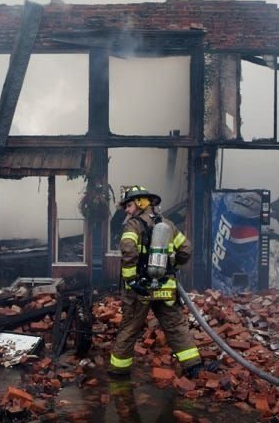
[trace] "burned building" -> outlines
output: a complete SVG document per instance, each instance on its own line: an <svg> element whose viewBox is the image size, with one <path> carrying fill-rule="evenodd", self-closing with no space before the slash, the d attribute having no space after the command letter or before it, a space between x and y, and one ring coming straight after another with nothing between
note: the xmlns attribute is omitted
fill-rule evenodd
<svg viewBox="0 0 279 423"><path fill-rule="evenodd" d="M22 6L0 5L0 53L9 58L0 104L0 181L11 181L18 185L25 178L44 178L47 188L44 192L45 222L45 243L34 246L37 254L39 248L44 261L40 269L34 270L33 276L64 277L81 274L98 286L117 283L119 260L115 243L108 234L115 231L111 226L110 206L118 195L112 183L130 184L139 183L149 185L158 178L163 182L162 197L167 197L163 210L168 216L173 217L193 242L193 258L183 277L188 287L194 287L201 291L211 286L212 257L211 194L216 188L216 156L225 149L277 150L277 56L279 47L279 12L276 5L255 1L189 1L169 0L164 3L121 4L115 5L72 5L59 2L43 6L29 1ZM31 134L11 132L12 123L29 64L36 57L74 55L76 61L84 57L88 66L87 78L88 92L86 96L88 122L85 134ZM246 139L242 133L242 126L240 84L243 66L246 62L269 69L273 76L273 127L271 136ZM87 183L81 199L79 187L70 193L73 203L78 204L78 213L65 215L59 205L66 201L65 190L59 181L62 176L70 183L80 178ZM14 266L14 253L0 227L2 279ZM164 71L168 73L171 90L165 92L164 109L159 111L152 102L156 84L162 91ZM144 69L145 100L137 101L138 91L133 91L135 86L140 86L141 76L134 71L139 67ZM30 263L15 275L12 270L12 277L30 276L31 267ZM167 121L166 116L174 110L179 110L180 120ZM176 66L183 70L184 78L177 89ZM23 202L18 208L21 214L29 214L31 206ZM149 161L152 172L143 177L142 163ZM136 123L128 127L131 118L127 111L133 110ZM267 278L267 267L263 261L260 271ZM121 78L123 65L129 74L129 78ZM151 69L156 60L156 72L151 74ZM224 254L224 246L219 244L220 255ZM123 172L120 178L116 175L119 169ZM182 105L176 101L180 93ZM16 258L25 261L23 255ZM121 108L121 119L117 114ZM40 89L36 93L40 98Z"/></svg>

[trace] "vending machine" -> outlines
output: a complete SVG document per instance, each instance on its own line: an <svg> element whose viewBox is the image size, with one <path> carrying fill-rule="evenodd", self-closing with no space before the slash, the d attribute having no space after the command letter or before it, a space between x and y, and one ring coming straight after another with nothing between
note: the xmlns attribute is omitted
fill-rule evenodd
<svg viewBox="0 0 279 423"><path fill-rule="evenodd" d="M219 290L226 294L230 294L248 291L256 292L268 287L269 271L269 234L270 212L270 191L259 189L253 190L217 190L212 192L212 236L211 251L212 255L211 268L211 285L213 289Z"/></svg>

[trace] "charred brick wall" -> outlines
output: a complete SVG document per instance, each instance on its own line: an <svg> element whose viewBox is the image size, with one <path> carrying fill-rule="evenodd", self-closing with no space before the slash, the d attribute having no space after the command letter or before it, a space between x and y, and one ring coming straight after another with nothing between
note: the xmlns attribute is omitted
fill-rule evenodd
<svg viewBox="0 0 279 423"><path fill-rule="evenodd" d="M276 4L269 4L262 1L214 1L194 0L188 1L170 0L165 3L122 4L114 5L97 5L91 6L85 5L53 4L44 6L44 13L36 45L36 51L45 51L58 50L62 47L52 40L52 36L84 30L108 29L161 30L186 30L192 28L204 28L206 32L204 41L206 50L263 50L267 52L279 52L279 11ZM23 7L0 5L0 52L11 52L17 30L19 26Z"/></svg>

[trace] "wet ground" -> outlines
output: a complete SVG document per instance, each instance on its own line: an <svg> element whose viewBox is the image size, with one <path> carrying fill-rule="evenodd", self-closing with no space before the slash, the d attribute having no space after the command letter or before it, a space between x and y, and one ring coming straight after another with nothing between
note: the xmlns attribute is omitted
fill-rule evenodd
<svg viewBox="0 0 279 423"><path fill-rule="evenodd" d="M46 423L50 422L69 423L73 421L79 423L93 422L102 423L175 423L179 422L173 414L173 410L181 410L193 416L195 422L206 423L255 423L263 421L255 411L243 412L230 402L217 403L209 398L200 398L196 400L185 398L175 389L161 386L157 384L152 380L149 369L140 366L133 370L131 379L122 380L109 378L104 369L91 369L89 380L97 379L96 384L87 385L79 382L78 378L74 381L66 383L51 403L51 408L38 418L28 418L20 421L37 423L42 422ZM0 368L1 387L0 394L10 385L17 386L24 386L24 382L28 369L20 366L8 369ZM9 420L13 423L20 420Z"/></svg>

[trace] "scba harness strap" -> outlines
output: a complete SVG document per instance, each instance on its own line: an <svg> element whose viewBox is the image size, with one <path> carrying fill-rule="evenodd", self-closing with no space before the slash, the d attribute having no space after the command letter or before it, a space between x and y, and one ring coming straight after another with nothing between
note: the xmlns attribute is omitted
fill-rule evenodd
<svg viewBox="0 0 279 423"><path fill-rule="evenodd" d="M154 301L158 300L165 301L166 304L170 306L173 305L176 299L176 290L177 286L175 278L175 272L170 260L169 255L167 260L166 275L158 280L158 285L155 290L152 287L152 281L147 271L149 254L153 230L155 225L162 222L162 215L156 214L151 217L154 223L154 226L149 226L147 222L139 216L132 217L136 220L140 222L142 228L141 239L141 243L139 253L139 258L137 266L137 273L141 281L145 281L145 287L148 292L150 300ZM172 275L173 277L169 276Z"/></svg>
<svg viewBox="0 0 279 423"><path fill-rule="evenodd" d="M139 216L136 216L132 218L136 220L140 223L142 229L141 238L141 242L139 254L139 258L137 266L137 272L140 278L143 278L148 280L150 279L147 272L148 260L153 230L153 227L148 225L146 221ZM162 217L157 214L151 217L155 225L160 222L162 222Z"/></svg>

